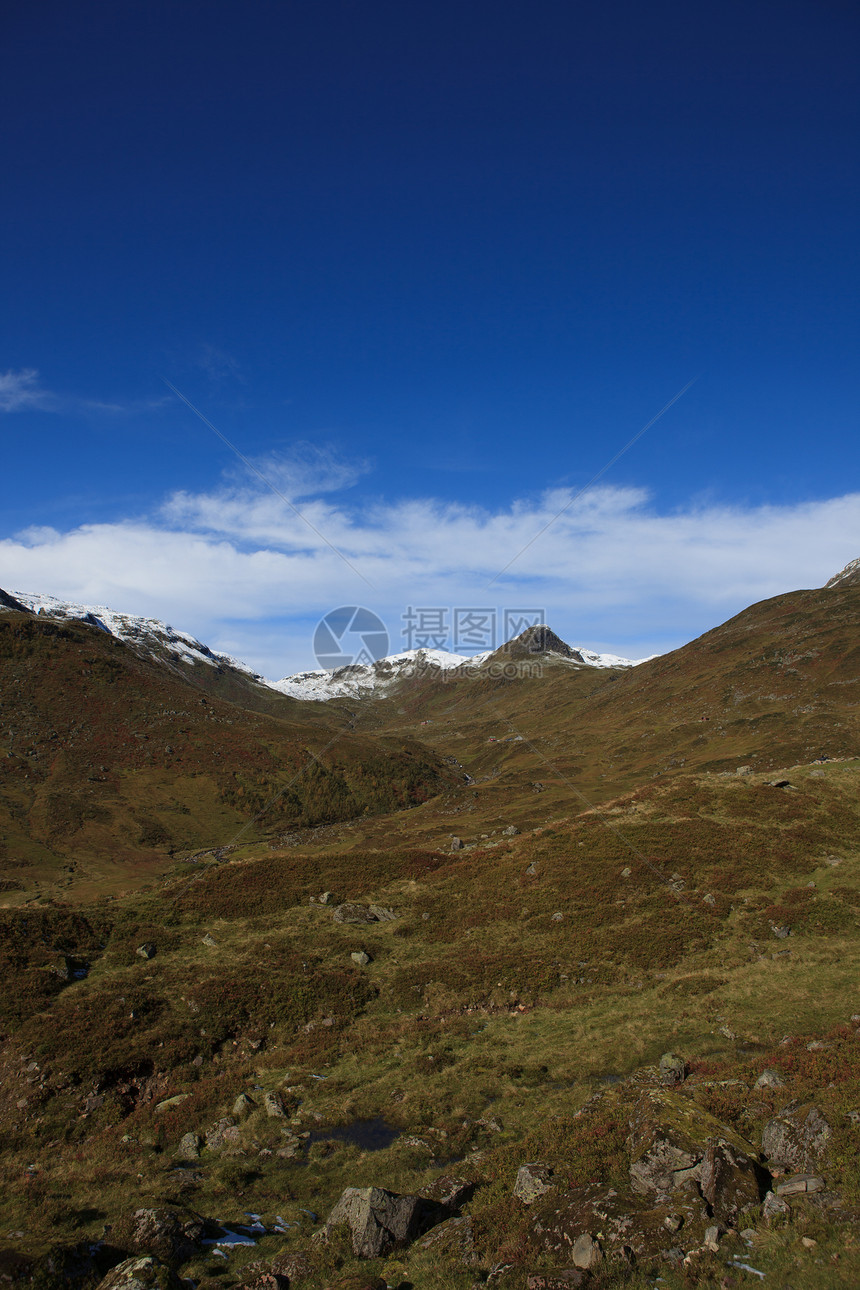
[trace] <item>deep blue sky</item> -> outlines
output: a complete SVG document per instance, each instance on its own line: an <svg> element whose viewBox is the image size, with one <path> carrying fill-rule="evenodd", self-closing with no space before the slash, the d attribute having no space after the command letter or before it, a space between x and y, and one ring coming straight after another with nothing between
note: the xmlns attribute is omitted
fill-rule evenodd
<svg viewBox="0 0 860 1290"><path fill-rule="evenodd" d="M252 0L42 3L6 5L0 23L3 291L0 370L38 369L41 389L2 419L5 515L0 538L37 524L60 530L149 514L171 491L215 489L231 454L164 389L167 376L252 457L289 452L301 440L371 465L349 504L421 496L497 508L589 477L693 375L700 381L612 470L606 483L649 489L661 512L697 504L782 505L845 494L857 481L858 9L842 0L583 4L573 0Z"/></svg>

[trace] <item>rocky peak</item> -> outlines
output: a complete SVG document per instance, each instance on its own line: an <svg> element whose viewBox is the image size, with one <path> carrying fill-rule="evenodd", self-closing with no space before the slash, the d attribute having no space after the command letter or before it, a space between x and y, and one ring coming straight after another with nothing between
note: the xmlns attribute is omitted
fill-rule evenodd
<svg viewBox="0 0 860 1290"><path fill-rule="evenodd" d="M825 588L852 586L860 586L860 556L851 561L840 571L827 581Z"/></svg>
<svg viewBox="0 0 860 1290"><path fill-rule="evenodd" d="M544 624L537 624L530 627L501 647L498 653L513 659L520 659L549 654L553 654L582 664L586 661L581 652L572 648L548 626Z"/></svg>

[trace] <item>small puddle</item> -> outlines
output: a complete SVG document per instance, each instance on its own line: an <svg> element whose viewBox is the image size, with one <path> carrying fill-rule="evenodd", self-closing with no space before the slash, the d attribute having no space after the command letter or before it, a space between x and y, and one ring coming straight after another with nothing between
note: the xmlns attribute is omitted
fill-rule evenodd
<svg viewBox="0 0 860 1290"><path fill-rule="evenodd" d="M316 1142L336 1141L355 1146L365 1151L377 1151L390 1146L400 1135L401 1131L387 1123L381 1116L375 1118L355 1121L348 1125L336 1126L312 1131L307 1142L309 1148Z"/></svg>

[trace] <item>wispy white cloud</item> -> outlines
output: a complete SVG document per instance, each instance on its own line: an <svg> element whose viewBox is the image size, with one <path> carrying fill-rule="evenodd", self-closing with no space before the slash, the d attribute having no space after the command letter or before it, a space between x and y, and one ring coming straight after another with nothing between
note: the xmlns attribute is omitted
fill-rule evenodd
<svg viewBox="0 0 860 1290"><path fill-rule="evenodd" d="M171 401L168 395L144 399L118 401L87 398L75 395L61 394L45 388L40 382L40 375L37 369L9 369L0 374L0 411L9 413L29 409L36 409L56 413L92 412L119 415L127 415L155 410L166 405Z"/></svg>
<svg viewBox="0 0 860 1290"><path fill-rule="evenodd" d="M55 396L40 386L38 370L33 369L10 369L0 373L0 412L12 412L30 408L47 408L52 406Z"/></svg>
<svg viewBox="0 0 860 1290"><path fill-rule="evenodd" d="M581 498L518 561L499 584L486 584L572 496L566 489L552 489L536 500L516 499L496 510L424 498L352 508L331 495L363 471L326 455L269 460L288 496L303 496L302 512L374 584L374 593L273 494L234 478L212 492L172 494L158 515L119 523L86 525L67 531L32 529L0 542L0 584L8 590L43 592L165 619L242 658L271 677L314 665L310 645L313 621L338 604L365 603L387 621L394 649L403 647L401 615L408 606L543 607L554 628L573 643L636 657L677 645L757 600L800 586L817 586L858 553L853 535L860 533L860 493L794 505L749 507L698 502L665 514L644 489L601 487Z"/></svg>

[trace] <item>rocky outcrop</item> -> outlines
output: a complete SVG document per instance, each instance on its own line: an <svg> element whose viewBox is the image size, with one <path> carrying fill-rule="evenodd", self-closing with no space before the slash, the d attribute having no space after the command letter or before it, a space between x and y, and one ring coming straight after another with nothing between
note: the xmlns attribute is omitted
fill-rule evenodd
<svg viewBox="0 0 860 1290"><path fill-rule="evenodd" d="M649 1089L642 1097L634 1110L628 1144L631 1155L630 1174L633 1190L643 1195L652 1195L657 1202L669 1202L676 1191L692 1185L699 1190L714 1214L725 1214L725 1221L733 1221L741 1210L759 1203L766 1180L758 1164L755 1148L682 1094Z"/></svg>
<svg viewBox="0 0 860 1290"><path fill-rule="evenodd" d="M179 1214L167 1209L150 1209L140 1208L131 1217L129 1244L134 1251L154 1255L165 1263L180 1264L193 1257L200 1249L199 1243L204 1231L204 1223L193 1216Z"/></svg>
<svg viewBox="0 0 860 1290"><path fill-rule="evenodd" d="M762 1133L762 1151L769 1160L800 1171L812 1172L821 1161L831 1137L831 1127L814 1105L793 1103L766 1124Z"/></svg>
<svg viewBox="0 0 860 1290"><path fill-rule="evenodd" d="M383 1256L392 1250L409 1244L424 1232L448 1216L449 1212L442 1206L417 1196L395 1194L380 1187L347 1188L329 1216L325 1228L327 1235L342 1226L347 1227L351 1233L353 1253L359 1258L375 1258Z"/></svg>

